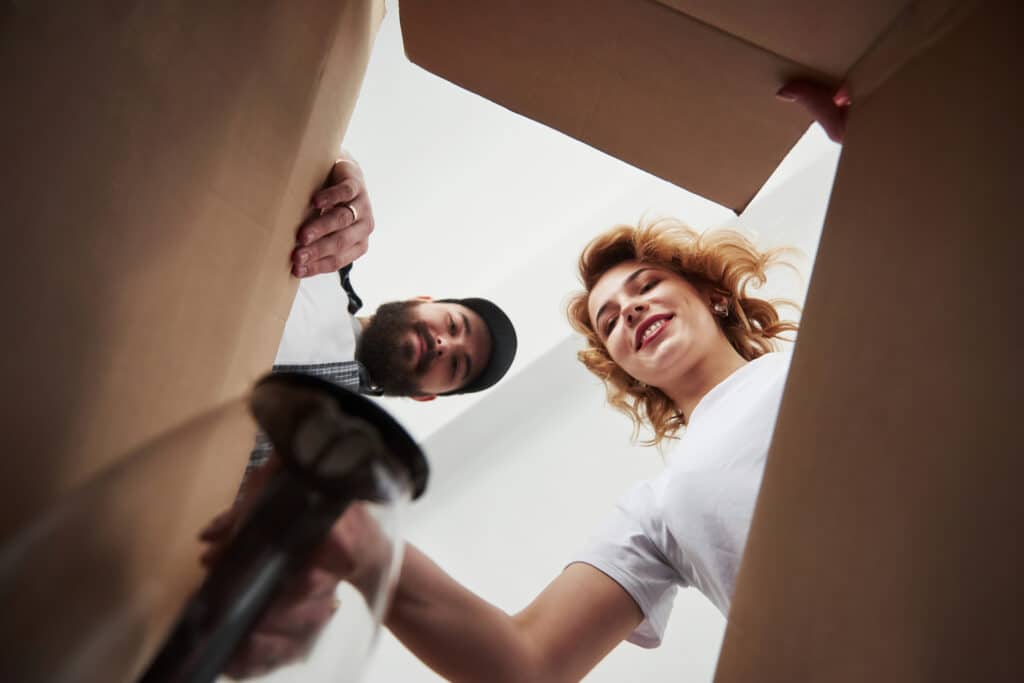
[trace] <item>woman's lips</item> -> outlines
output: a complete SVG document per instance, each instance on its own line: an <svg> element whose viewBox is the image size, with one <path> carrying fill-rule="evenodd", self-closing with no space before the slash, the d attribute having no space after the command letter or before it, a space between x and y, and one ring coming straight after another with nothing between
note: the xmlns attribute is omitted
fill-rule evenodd
<svg viewBox="0 0 1024 683"><path fill-rule="evenodd" d="M649 345L652 341L661 336L669 320L674 316L668 315L655 315L646 320L638 327L636 335L636 350L638 351ZM651 328L656 328L649 334L647 334Z"/></svg>

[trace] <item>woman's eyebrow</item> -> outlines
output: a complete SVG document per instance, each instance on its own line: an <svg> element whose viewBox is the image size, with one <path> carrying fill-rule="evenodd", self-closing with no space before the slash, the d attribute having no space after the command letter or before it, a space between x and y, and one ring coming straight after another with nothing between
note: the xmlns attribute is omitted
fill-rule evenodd
<svg viewBox="0 0 1024 683"><path fill-rule="evenodd" d="M623 282L623 288L628 286L645 271L652 270L648 267L641 267L630 274ZM595 322L600 320L601 317L605 310L611 305L611 301L606 301L597 311L594 317Z"/></svg>

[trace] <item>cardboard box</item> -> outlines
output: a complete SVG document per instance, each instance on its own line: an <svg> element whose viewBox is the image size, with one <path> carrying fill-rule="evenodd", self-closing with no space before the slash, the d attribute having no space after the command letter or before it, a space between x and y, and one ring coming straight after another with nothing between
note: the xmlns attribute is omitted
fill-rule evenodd
<svg viewBox="0 0 1024 683"><path fill-rule="evenodd" d="M784 22L776 22L764 48L754 40L765 16L782 17L764 5L747 18L748 3L695 3L703 12L693 16L682 11L686 2L664 3L630 0L575 0L479 3L466 0L438 4L416 0L401 3L401 18L406 52L410 60L439 75L515 111L557 129L621 159L737 211L742 210L810 123L807 114L772 97L788 78L802 75L834 80L843 75L873 36L872 27L885 24L895 9L890 2L873 2L869 12L835 2L826 3L836 16L807 2L782 3L830 19L833 26L854 25L844 49L831 49L818 60L796 61L809 50L772 50L787 43L795 28Z"/></svg>
<svg viewBox="0 0 1024 683"><path fill-rule="evenodd" d="M790 75L814 75L849 82L854 108L811 284L800 335L741 571L716 681L1020 681L1024 675L1016 648L1022 636L1019 615L1024 511L1020 375L1019 257L1024 247L1018 224L1024 141L1020 128L1022 60L1017 45L1023 11L1014 2L707 2L688 0L661 3L622 0L437 4L403 0L402 22L409 58L431 71L680 185L738 209L751 197L807 122L792 107L771 96Z"/></svg>
<svg viewBox="0 0 1024 683"><path fill-rule="evenodd" d="M1016 87L1024 73L1018 42L1023 16L1019 3L980 3L939 40L917 54L868 96L858 96L850 121L803 318L803 322L736 591L716 681L1021 681L1024 674L1019 648L1024 519L1021 401L1020 257L1024 243L1019 227L1024 139L1018 118L1024 99Z"/></svg>
<svg viewBox="0 0 1024 683"><path fill-rule="evenodd" d="M271 365L297 284L289 273L294 234L337 154L383 13L383 0L334 0L195 3L163 0L141 3L4 3L0 31L4 107L2 115L5 267L0 272L3 291L15 300L6 312L2 391L4 456L1 461L3 562L18 554L11 538L131 452L182 422L241 394ZM160 466L143 467L125 488L102 498L94 520L65 552L75 579L62 581L27 565L3 590L36 598L16 603L1 623L7 643L24 643L24 634L49 633L4 662L4 680L57 680L39 667L64 665L76 655L69 633L84 634L105 609L159 587L159 600L134 616L138 642L124 644L123 656L78 673L106 680L124 680L147 658L199 577L197 529L232 500L251 447L250 431L189 441L195 448Z"/></svg>
<svg viewBox="0 0 1024 683"><path fill-rule="evenodd" d="M416 0L402 3L401 16L406 53L412 62L529 118L535 119L634 165L740 212L811 122L808 114L772 97L791 78L813 78L830 84L845 81L864 96L928 42L935 39L971 5L957 0L872 0L865 2L790 0L772 3L696 0L577 0L480 3L462 0L438 4Z"/></svg>

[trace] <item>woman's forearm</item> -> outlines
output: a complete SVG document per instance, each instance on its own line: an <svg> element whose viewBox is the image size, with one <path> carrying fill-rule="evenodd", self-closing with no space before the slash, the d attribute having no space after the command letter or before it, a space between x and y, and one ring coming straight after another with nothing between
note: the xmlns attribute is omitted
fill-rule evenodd
<svg viewBox="0 0 1024 683"><path fill-rule="evenodd" d="M410 651L439 674L452 681L537 682L546 678L539 666L540 659L524 629L511 616L480 598L457 582L415 547L407 546L402 571L385 623Z"/></svg>

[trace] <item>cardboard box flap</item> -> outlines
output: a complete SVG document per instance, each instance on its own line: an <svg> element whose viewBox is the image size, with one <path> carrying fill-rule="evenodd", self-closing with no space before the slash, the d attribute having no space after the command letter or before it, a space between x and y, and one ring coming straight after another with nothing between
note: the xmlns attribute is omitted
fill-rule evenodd
<svg viewBox="0 0 1024 683"><path fill-rule="evenodd" d="M909 59L940 37L974 3L957 0L871 0L861 3L803 0L763 3L735 0L559 0L555 2L491 2L484 5L466 0L454 0L441 6L421 0L405 0L400 7L406 54L416 64L516 112L564 132L618 158L738 211L745 207L811 120L799 107L776 101L773 94L785 81L798 76L837 84L848 77L854 97L866 95Z"/></svg>
<svg viewBox="0 0 1024 683"><path fill-rule="evenodd" d="M655 0L661 3L753 44L836 79L841 79L887 29L906 6L918 4L907 0L861 0L857 2L838 0L777 0L769 2L742 0Z"/></svg>
<svg viewBox="0 0 1024 683"><path fill-rule="evenodd" d="M958 24L976 8L979 0L923 0L908 4L889 27L848 72L845 79L851 94L856 98L864 97L872 92L914 57L926 50Z"/></svg>
<svg viewBox="0 0 1024 683"><path fill-rule="evenodd" d="M811 122L801 109L773 98L776 89L794 76L826 76L658 3L621 0L562 0L558 2L478 2L457 0L440 5L420 0L404 0L400 8L406 55L416 64L512 110L564 132L625 161L736 210L743 208Z"/></svg>

